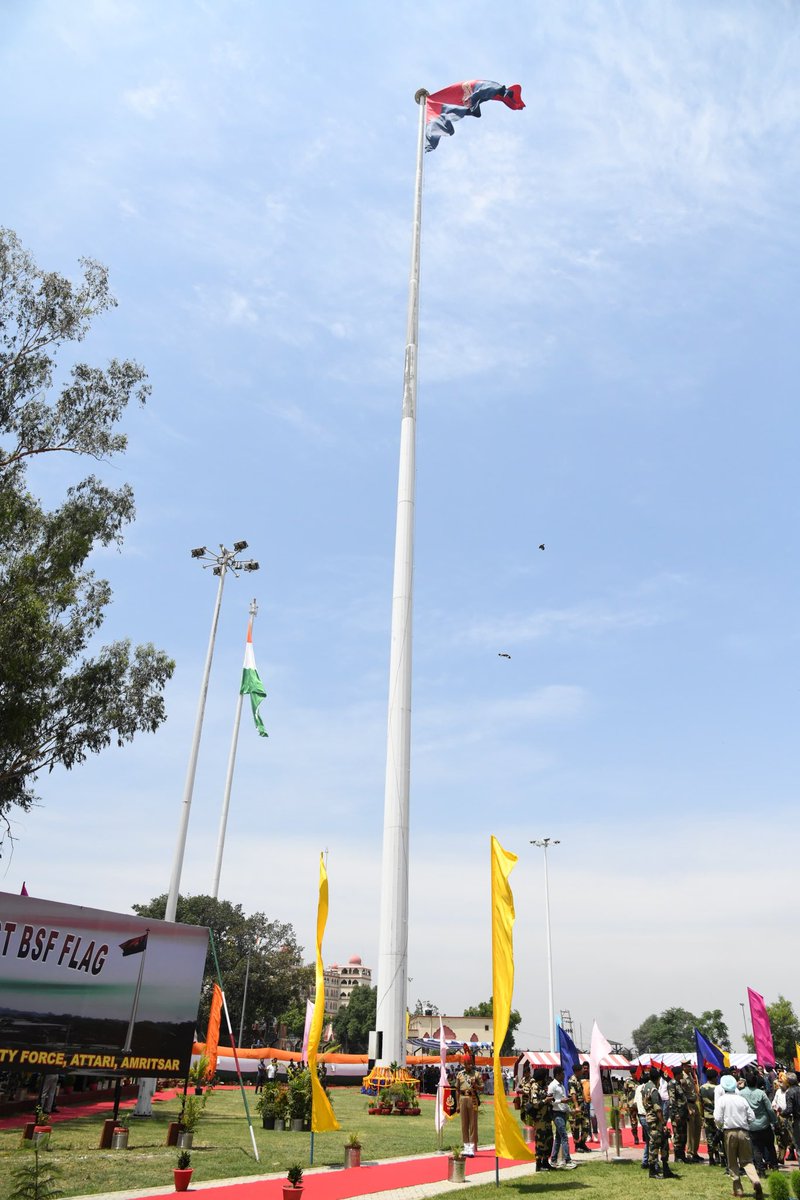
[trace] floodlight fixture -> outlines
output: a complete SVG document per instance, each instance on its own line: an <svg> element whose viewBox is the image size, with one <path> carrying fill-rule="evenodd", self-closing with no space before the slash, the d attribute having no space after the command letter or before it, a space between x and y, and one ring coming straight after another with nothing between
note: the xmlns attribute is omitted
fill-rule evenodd
<svg viewBox="0 0 800 1200"><path fill-rule="evenodd" d="M233 548L234 552L238 553L248 548L248 542L243 540L233 542Z"/></svg>
<svg viewBox="0 0 800 1200"><path fill-rule="evenodd" d="M252 561L252 560L243 564L245 571L249 572L253 572L259 570L260 564L256 561Z"/></svg>
<svg viewBox="0 0 800 1200"><path fill-rule="evenodd" d="M222 573L222 567L219 565L215 565L212 572L216 576L220 576Z"/></svg>
<svg viewBox="0 0 800 1200"><path fill-rule="evenodd" d="M206 552L206 547L205 546L201 547L198 547L191 550L191 557L195 559L201 558Z"/></svg>

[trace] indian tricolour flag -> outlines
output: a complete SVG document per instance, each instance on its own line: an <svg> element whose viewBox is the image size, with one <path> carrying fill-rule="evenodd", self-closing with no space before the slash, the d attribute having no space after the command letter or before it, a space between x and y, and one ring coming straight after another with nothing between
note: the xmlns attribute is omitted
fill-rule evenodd
<svg viewBox="0 0 800 1200"><path fill-rule="evenodd" d="M258 711L261 703L266 697L266 692L256 668L252 638L252 627L253 623L252 616L249 622L240 693L250 697L255 726L260 736L268 737L268 735Z"/></svg>

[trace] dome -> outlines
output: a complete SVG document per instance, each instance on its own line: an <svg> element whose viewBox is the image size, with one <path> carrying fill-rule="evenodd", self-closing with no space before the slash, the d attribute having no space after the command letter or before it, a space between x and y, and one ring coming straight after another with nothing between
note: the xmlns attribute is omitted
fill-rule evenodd
<svg viewBox="0 0 800 1200"><path fill-rule="evenodd" d="M349 965L361 965L362 961L361 957L357 955L353 955L355 956L350 957L348 961Z"/></svg>

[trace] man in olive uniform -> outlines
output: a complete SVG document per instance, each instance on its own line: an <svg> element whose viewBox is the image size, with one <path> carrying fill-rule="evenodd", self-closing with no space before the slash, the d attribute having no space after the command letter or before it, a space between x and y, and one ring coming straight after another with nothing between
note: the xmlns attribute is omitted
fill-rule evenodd
<svg viewBox="0 0 800 1200"><path fill-rule="evenodd" d="M686 1147L688 1120L688 1104L687 1093L684 1085L683 1070L682 1066L678 1065L673 1068L673 1078L669 1080L667 1085L669 1109L669 1116L672 1128L675 1161L686 1161Z"/></svg>
<svg viewBox="0 0 800 1200"><path fill-rule="evenodd" d="M638 1126L638 1116L635 1095L637 1083L630 1075L623 1081L623 1090L626 1107L634 1140L635 1145L639 1145Z"/></svg>
<svg viewBox="0 0 800 1200"><path fill-rule="evenodd" d="M649 1144L649 1176L656 1179L659 1175L659 1159L663 1178L675 1177L669 1166L669 1134L658 1088L659 1082L659 1071L655 1068L650 1069L650 1080L654 1086L649 1090L642 1091L647 1117Z"/></svg>
<svg viewBox="0 0 800 1200"><path fill-rule="evenodd" d="M575 1151L590 1152L586 1142L589 1132L589 1124L584 1114L584 1100L582 1082L579 1073L580 1068L576 1066L575 1071L568 1082L568 1090L570 1105L570 1124Z"/></svg>
<svg viewBox="0 0 800 1200"><path fill-rule="evenodd" d="M457 1073L455 1086L461 1118L463 1153L465 1157L473 1157L477 1152L478 1130L478 1108L480 1104L480 1095L483 1085L483 1078L476 1069L474 1051L465 1044L462 1069Z"/></svg>
<svg viewBox="0 0 800 1200"><path fill-rule="evenodd" d="M687 1099L687 1143L686 1156L688 1162L701 1163L705 1161L699 1154L699 1150L702 1128L702 1103L700 1099L696 1071L689 1060L683 1060L683 1084Z"/></svg>
<svg viewBox="0 0 800 1200"><path fill-rule="evenodd" d="M724 1149L724 1136L714 1120L714 1110L719 1080L719 1074L715 1067L707 1066L705 1071L707 1078L700 1088L700 1097L703 1109L703 1119L706 1142L708 1149L708 1159L709 1165L720 1165L727 1170L727 1164Z"/></svg>
<svg viewBox="0 0 800 1200"><path fill-rule="evenodd" d="M555 1169L550 1164L549 1159L553 1141L553 1099L548 1090L548 1073L545 1067L536 1067L533 1072L528 1104L528 1111L532 1117L535 1137L536 1172Z"/></svg>

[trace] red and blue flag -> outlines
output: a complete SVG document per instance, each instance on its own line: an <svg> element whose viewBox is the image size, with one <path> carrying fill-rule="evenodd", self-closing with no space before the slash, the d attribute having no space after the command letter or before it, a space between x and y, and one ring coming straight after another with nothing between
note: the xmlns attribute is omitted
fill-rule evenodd
<svg viewBox="0 0 800 1200"><path fill-rule="evenodd" d="M466 116L481 117L481 103L491 100L499 100L512 110L522 110L525 106L521 97L521 84L503 85L491 81L471 80L452 85L428 96L426 103L426 152L435 149L443 135L453 135L454 123Z"/></svg>

